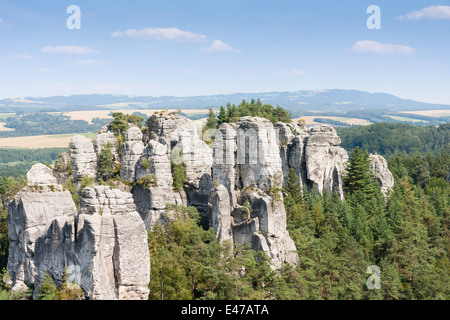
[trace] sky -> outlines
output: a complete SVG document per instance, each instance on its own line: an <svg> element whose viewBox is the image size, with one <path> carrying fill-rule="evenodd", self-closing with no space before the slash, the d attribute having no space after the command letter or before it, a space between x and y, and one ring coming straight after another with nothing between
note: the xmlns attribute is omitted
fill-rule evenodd
<svg viewBox="0 0 450 320"><path fill-rule="evenodd" d="M303 1L295 0L172 0L157 1L141 0L27 0L0 0L0 98L44 97L58 95L87 94L94 93L157 96L185 96L282 91L340 89L353 89L371 92L385 92L404 98L433 103L450 104L450 1L388 0ZM78 20L73 14L77 12L67 9L72 5L77 6L82 14ZM372 4L378 6L380 20L374 11L367 11ZM379 29L368 28L379 23Z"/></svg>

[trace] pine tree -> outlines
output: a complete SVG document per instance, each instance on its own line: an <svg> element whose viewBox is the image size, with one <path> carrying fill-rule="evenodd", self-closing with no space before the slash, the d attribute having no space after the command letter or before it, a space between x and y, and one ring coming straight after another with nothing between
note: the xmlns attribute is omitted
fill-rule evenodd
<svg viewBox="0 0 450 320"><path fill-rule="evenodd" d="M38 298L40 300L55 300L57 295L57 291L58 291L55 283L51 276L46 271L40 283Z"/></svg>
<svg viewBox="0 0 450 320"><path fill-rule="evenodd" d="M289 172L284 188L284 192L286 197L291 199L292 200L294 204L300 203L302 199L302 190L296 174L294 169L290 167Z"/></svg>
<svg viewBox="0 0 450 320"><path fill-rule="evenodd" d="M115 167L114 156L111 150L112 146L110 142L108 144L102 147L99 157L98 164L98 170L99 174L105 181L112 177Z"/></svg>
<svg viewBox="0 0 450 320"><path fill-rule="evenodd" d="M369 155L367 151L363 152L358 146L353 151L348 163L347 173L344 177L344 189L347 194L353 194L357 192L361 192L365 195L366 199L372 197L375 191L375 183L374 179L373 174L370 168L370 162Z"/></svg>
<svg viewBox="0 0 450 320"><path fill-rule="evenodd" d="M226 109L222 106L221 105L220 111L218 117L218 125L220 125L224 123L227 123L229 118L228 118Z"/></svg>
<svg viewBox="0 0 450 320"><path fill-rule="evenodd" d="M218 121L218 120L215 112L211 107L208 112L208 117L205 125L203 129L205 131L211 129L216 129Z"/></svg>

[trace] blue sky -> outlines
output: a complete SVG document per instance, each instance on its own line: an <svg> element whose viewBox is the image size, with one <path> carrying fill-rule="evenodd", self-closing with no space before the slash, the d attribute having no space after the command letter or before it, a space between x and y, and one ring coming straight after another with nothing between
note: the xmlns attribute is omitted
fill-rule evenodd
<svg viewBox="0 0 450 320"><path fill-rule="evenodd" d="M39 1L0 0L0 98L101 93L160 96L165 95L186 96L246 92L340 89L355 89L373 92L384 92L420 101L450 104L450 1L383 0L311 1L277 0L181 0L177 1L119 0L43 0ZM370 5L378 5L381 10L381 30L368 30L366 23L370 15L366 11ZM70 15L66 11L71 4L81 8L81 30L68 30L66 22Z"/></svg>

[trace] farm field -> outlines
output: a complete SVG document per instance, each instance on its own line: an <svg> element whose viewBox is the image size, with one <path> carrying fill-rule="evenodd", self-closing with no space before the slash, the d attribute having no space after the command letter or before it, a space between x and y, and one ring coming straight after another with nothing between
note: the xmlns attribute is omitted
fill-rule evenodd
<svg viewBox="0 0 450 320"><path fill-rule="evenodd" d="M429 122L425 120L421 120L407 117L399 116L394 116L390 115L386 117L388 117L394 120L398 121L402 121L417 123L427 123Z"/></svg>
<svg viewBox="0 0 450 320"><path fill-rule="evenodd" d="M314 119L319 118L328 119L338 121L352 125L369 125L372 123L367 120L363 119L351 118L342 117L322 116L304 116L302 117L293 119L294 122L298 122L301 119L305 120L307 126L316 125L320 125L320 123L315 122Z"/></svg>
<svg viewBox="0 0 450 320"><path fill-rule="evenodd" d="M92 125L92 119L96 118L105 119L112 119L111 113L120 112L126 114L132 114L135 112L139 112L145 114L148 116L154 115L153 114L162 110L155 109L147 110L126 110L128 109L120 110L109 110L82 111L65 112L64 115L70 116L72 120L82 120L86 121ZM188 109L186 110L182 110L183 113L188 114L207 114L208 110L206 109ZM174 112L178 111L175 109L169 109L169 111Z"/></svg>
<svg viewBox="0 0 450 320"><path fill-rule="evenodd" d="M16 129L8 128L5 127L6 123L0 122L0 132L6 132L13 131Z"/></svg>
<svg viewBox="0 0 450 320"><path fill-rule="evenodd" d="M0 138L0 148L6 148L29 149L35 149L58 148L68 148L71 138L76 135L83 135L87 137L92 139L95 137L95 133L82 133L80 134L66 134L58 135L36 136L17 137L7 138Z"/></svg>
<svg viewBox="0 0 450 320"><path fill-rule="evenodd" d="M398 113L407 114L412 114L425 116L434 117L441 117L450 116L450 110L425 110L423 111L406 111L400 112Z"/></svg>

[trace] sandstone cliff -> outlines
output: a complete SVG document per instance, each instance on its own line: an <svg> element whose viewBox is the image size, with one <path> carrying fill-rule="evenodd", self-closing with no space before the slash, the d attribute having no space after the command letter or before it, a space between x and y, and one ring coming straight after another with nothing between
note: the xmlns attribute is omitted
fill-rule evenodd
<svg viewBox="0 0 450 320"><path fill-rule="evenodd" d="M8 227L10 243L8 271L12 277L14 290L21 290L34 283L37 295L41 280L47 271L58 284L62 280L64 269L68 269L72 280L82 287L88 299L147 299L150 274L150 259L147 241L147 230L165 222L163 214L169 204L197 207L205 228L214 227L218 241L233 244L250 244L253 249L265 251L271 259L273 268L280 268L283 263L296 264L299 260L295 245L288 232L282 189L290 168L294 169L302 187L329 194L336 192L344 201L343 177L348 156L346 151L340 147L340 138L331 126L323 125L305 129L294 124L278 123L274 126L269 120L255 117L244 117L235 123L224 124L212 134L216 139L210 146L205 142L194 122L174 113L160 112L148 119L148 132L144 135L139 128L132 126L126 133L121 148L117 138L105 127L93 142L82 136L75 136L70 143L70 152L59 155L54 171L41 164L35 165L27 175L28 185L16 195L8 205ZM79 188L83 177L98 178L97 165L101 150L107 143L111 145L116 163L121 165L120 176L123 181L109 181L115 187L94 185L79 191L81 199L78 210L71 195L61 184L73 178ZM386 198L394 182L384 157L371 155L372 169ZM186 175L183 188L174 189L174 168L182 164Z"/></svg>

